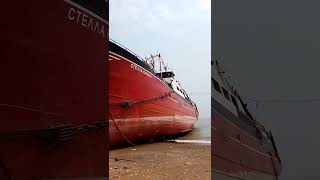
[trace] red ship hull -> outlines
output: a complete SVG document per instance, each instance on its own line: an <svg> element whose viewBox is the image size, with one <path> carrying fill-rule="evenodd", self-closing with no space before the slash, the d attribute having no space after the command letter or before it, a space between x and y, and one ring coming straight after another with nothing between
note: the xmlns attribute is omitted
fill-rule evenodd
<svg viewBox="0 0 320 180"><path fill-rule="evenodd" d="M194 124L197 119L198 113L195 107L177 94L158 77L145 69L140 63L136 62L129 57L125 57L126 53L120 54L125 51L113 43L114 51L110 45L109 66L109 112L109 135L110 145L114 146L131 142L135 142L159 136L167 136L192 130Z"/></svg>
<svg viewBox="0 0 320 180"><path fill-rule="evenodd" d="M231 121L231 115L226 115L227 112L213 98L212 101L213 112L212 110L213 124L212 135L213 139L212 164L212 175L213 179L226 180L239 180L237 179L246 180L277 180L281 170L281 164L280 160L276 155L274 147L270 144L262 142L252 135L240 128ZM244 123L239 120L239 124ZM246 125L242 124L242 128Z"/></svg>
<svg viewBox="0 0 320 180"><path fill-rule="evenodd" d="M83 6L75 3L70 0L46 1L32 0L28 1L8 1L2 3L1 20L0 62L1 60L0 73L1 90L0 97L0 180L13 179L17 180L40 179L104 179L108 176L107 122L105 116L108 104L106 96L107 87L106 78L108 68L105 59L108 49L107 45L108 23ZM98 25L96 29L92 29L87 23L91 22ZM80 2L91 3L88 1L76 1ZM102 5L106 2L102 0Z"/></svg>

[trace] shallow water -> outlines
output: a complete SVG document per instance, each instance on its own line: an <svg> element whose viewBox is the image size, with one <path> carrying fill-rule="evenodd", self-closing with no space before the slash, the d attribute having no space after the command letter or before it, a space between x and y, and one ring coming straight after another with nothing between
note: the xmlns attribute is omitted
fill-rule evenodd
<svg viewBox="0 0 320 180"><path fill-rule="evenodd" d="M178 139L183 140L197 140L206 141L206 142L211 140L211 119L209 118L200 118L196 124L195 125L193 130L184 136L178 138Z"/></svg>

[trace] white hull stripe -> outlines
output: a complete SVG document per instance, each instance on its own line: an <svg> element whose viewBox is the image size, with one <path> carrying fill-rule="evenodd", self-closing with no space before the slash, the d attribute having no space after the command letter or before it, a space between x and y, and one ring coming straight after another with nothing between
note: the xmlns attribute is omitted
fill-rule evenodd
<svg viewBox="0 0 320 180"><path fill-rule="evenodd" d="M169 96L168 97L168 98L176 103L178 103L178 102Z"/></svg>
<svg viewBox="0 0 320 180"><path fill-rule="evenodd" d="M163 81L153 74L148 71L144 70L146 69L137 64L131 61L124 57L113 52L109 51L109 53L117 57L119 57L127 61L136 65L142 69L144 71L148 73L156 78L160 81L163 82Z"/></svg>
<svg viewBox="0 0 320 180"><path fill-rule="evenodd" d="M194 111L192 108L188 107L183 104L183 106L191 111Z"/></svg>
<svg viewBox="0 0 320 180"><path fill-rule="evenodd" d="M115 56L111 55L109 55L109 60L114 60L112 59L120 60L121 60L121 59ZM111 58L110 59L110 57L111 57Z"/></svg>
<svg viewBox="0 0 320 180"><path fill-rule="evenodd" d="M113 119L117 122L122 121L139 121L143 120L150 121L170 121L183 122L194 123L197 119L196 117L190 116L162 116L158 117L149 117L133 118L125 118ZM110 118L109 121L112 121Z"/></svg>

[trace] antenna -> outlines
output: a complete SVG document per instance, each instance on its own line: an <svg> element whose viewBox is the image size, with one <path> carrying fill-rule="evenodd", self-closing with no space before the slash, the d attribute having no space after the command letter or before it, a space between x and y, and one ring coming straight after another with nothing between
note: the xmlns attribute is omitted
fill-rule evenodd
<svg viewBox="0 0 320 180"><path fill-rule="evenodd" d="M168 69L167 65L165 65L164 61L163 63L165 71L169 70Z"/></svg>
<svg viewBox="0 0 320 180"><path fill-rule="evenodd" d="M153 57L152 54L150 54L151 56L152 61L151 62L153 70L155 69L155 62Z"/></svg>
<svg viewBox="0 0 320 180"><path fill-rule="evenodd" d="M158 57L159 59L160 71L160 75L162 78L162 65L161 67L162 61L160 57L160 53L159 53Z"/></svg>

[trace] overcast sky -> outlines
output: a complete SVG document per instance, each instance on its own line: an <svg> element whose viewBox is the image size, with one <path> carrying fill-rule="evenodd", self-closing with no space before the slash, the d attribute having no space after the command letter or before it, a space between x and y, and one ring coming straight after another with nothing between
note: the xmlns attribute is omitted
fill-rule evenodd
<svg viewBox="0 0 320 180"><path fill-rule="evenodd" d="M320 64L320 19L320 1L312 0L270 0L266 1L246 0L215 0L213 12L214 16L214 48L213 57L221 57L226 70L238 84L239 91L247 98L271 99L269 97L279 97L287 99L300 99L320 98L319 70ZM320 135L319 102L307 103L260 103L257 110L254 103L249 103L251 109L262 122L272 129L283 163L282 180L298 180L302 179L313 180L320 180L320 154Z"/></svg>
<svg viewBox="0 0 320 180"><path fill-rule="evenodd" d="M210 0L139 0L115 0L110 2L110 38L122 44L143 58L151 54L156 54L160 53L164 59L175 72L177 78L199 108L201 117L210 117L210 83L211 37L211 5Z"/></svg>

